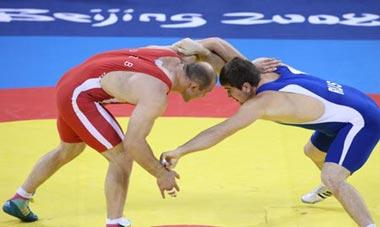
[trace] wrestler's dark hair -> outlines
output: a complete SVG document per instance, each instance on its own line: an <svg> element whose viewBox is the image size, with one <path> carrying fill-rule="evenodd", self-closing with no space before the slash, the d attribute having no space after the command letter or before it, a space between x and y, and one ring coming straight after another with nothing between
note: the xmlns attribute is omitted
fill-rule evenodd
<svg viewBox="0 0 380 227"><path fill-rule="evenodd" d="M247 60L237 57L235 57L223 66L220 75L220 82L222 86L227 86L235 87L241 90L243 85L246 81L252 86L257 86L261 78L260 73L253 63Z"/></svg>
<svg viewBox="0 0 380 227"><path fill-rule="evenodd" d="M200 90L203 90L207 88L216 80L216 75L214 71L208 70L201 64L197 62L189 64L185 64L185 72L187 77L192 81L196 82L199 86Z"/></svg>

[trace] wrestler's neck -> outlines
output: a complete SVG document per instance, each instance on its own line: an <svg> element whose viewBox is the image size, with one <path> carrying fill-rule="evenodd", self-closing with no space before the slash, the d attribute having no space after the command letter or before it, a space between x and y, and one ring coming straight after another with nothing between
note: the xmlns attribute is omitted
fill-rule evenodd
<svg viewBox="0 0 380 227"><path fill-rule="evenodd" d="M272 82L278 79L279 77L279 75L275 73L268 73L264 74L261 74L261 78L257 86L253 86L250 88L249 95L248 93L249 98L251 98L255 97L258 89L265 84Z"/></svg>
<svg viewBox="0 0 380 227"><path fill-rule="evenodd" d="M178 70L176 75L174 79L172 84L172 88L171 91L173 91L181 93L183 92L190 86L191 82L189 78L186 75L183 69L179 69L181 70Z"/></svg>
<svg viewBox="0 0 380 227"><path fill-rule="evenodd" d="M264 73L266 74L261 74L261 78L257 87L258 88L265 84L272 82L278 79L279 77L279 75L275 73Z"/></svg>
<svg viewBox="0 0 380 227"><path fill-rule="evenodd" d="M160 59L162 62L161 68L172 82L172 86L171 91L175 91L180 92L186 89L190 81L186 78L184 70L184 64L180 59L171 57L166 57Z"/></svg>

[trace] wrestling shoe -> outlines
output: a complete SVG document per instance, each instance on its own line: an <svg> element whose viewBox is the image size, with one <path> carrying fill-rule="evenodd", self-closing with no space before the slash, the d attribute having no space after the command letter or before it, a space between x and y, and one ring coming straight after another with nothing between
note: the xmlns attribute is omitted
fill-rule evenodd
<svg viewBox="0 0 380 227"><path fill-rule="evenodd" d="M38 220L38 216L36 215L30 210L29 205L29 200L23 199L11 199L7 201L6 201L3 206L2 208L4 212L12 216L19 218L21 221L26 222L33 222Z"/></svg>
<svg viewBox="0 0 380 227"><path fill-rule="evenodd" d="M131 221L125 218L122 218L122 219L117 222L119 223L111 224L106 224L106 227L131 227L132 225Z"/></svg>
<svg viewBox="0 0 380 227"><path fill-rule="evenodd" d="M301 197L301 201L304 203L310 204L314 204L324 200L332 195L332 193L328 190L326 186L322 185L316 188L312 191L305 195Z"/></svg>
<svg viewBox="0 0 380 227"><path fill-rule="evenodd" d="M106 227L131 227L131 225L127 225L115 224L107 224Z"/></svg>

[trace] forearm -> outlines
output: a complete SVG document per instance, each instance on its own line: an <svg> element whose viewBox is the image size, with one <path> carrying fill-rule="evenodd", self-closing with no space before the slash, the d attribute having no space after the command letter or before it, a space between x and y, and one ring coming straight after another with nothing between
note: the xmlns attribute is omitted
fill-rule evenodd
<svg viewBox="0 0 380 227"><path fill-rule="evenodd" d="M221 58L226 62L227 62L231 60L235 57L239 57L244 59L247 58L234 47L231 44L224 40L219 38L207 38L209 39L199 40L199 41L203 46Z"/></svg>
<svg viewBox="0 0 380 227"><path fill-rule="evenodd" d="M262 116L262 112L261 107L256 105L256 102L252 101L244 104L235 115L228 119L200 133L192 139L186 143L176 149L179 155L182 156L192 152L198 151L210 148L223 140L237 132L237 131L246 127ZM263 106L265 103L263 101ZM258 107L257 109L254 107Z"/></svg>
<svg viewBox="0 0 380 227"><path fill-rule="evenodd" d="M224 40L220 40L220 42L223 47L223 49L226 54L227 58L226 60L229 61L236 57L239 57L245 59L246 57L239 51L229 43L228 42Z"/></svg>
<svg viewBox="0 0 380 227"><path fill-rule="evenodd" d="M210 128L200 133L192 139L187 142L176 149L176 150L180 156L183 156L190 153L198 151L205 150L217 144L227 137L234 133L233 131L229 132L225 130L224 130L218 125L215 126Z"/></svg>
<svg viewBox="0 0 380 227"><path fill-rule="evenodd" d="M142 167L152 175L156 177L160 176L165 169L156 158L153 153L148 143L144 140L143 141L137 142L133 144L124 143L125 148L126 152L130 152L134 160Z"/></svg>

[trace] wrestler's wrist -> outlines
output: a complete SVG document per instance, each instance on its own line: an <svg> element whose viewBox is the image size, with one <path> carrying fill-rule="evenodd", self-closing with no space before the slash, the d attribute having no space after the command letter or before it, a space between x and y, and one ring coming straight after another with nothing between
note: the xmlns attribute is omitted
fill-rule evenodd
<svg viewBox="0 0 380 227"><path fill-rule="evenodd" d="M158 168L157 168L156 172L155 177L158 179L162 177L166 174L167 174L168 171L165 167L161 166Z"/></svg>
<svg viewBox="0 0 380 227"><path fill-rule="evenodd" d="M180 158L186 154L186 151L181 148L183 147L178 147L177 149L172 152L174 153L176 157Z"/></svg>

